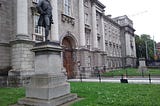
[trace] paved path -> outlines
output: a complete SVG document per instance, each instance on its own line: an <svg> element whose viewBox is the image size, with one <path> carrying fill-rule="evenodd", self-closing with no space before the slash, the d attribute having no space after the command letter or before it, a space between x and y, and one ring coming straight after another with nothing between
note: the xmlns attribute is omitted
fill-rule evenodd
<svg viewBox="0 0 160 106"><path fill-rule="evenodd" d="M126 78L128 79L128 83L143 84L150 84L150 82L148 78ZM120 78L103 78L102 77L101 82L107 82L120 83ZM97 78L91 78L89 79L83 79L82 78L82 82L99 82L99 79ZM160 84L160 78L152 78L151 80L151 84ZM72 82L80 82L81 80L79 79L70 79L67 81Z"/></svg>

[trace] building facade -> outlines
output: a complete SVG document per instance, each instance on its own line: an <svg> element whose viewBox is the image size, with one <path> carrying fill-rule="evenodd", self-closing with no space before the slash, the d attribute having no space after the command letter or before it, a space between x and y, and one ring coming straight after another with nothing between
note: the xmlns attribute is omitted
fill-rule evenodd
<svg viewBox="0 0 160 106"><path fill-rule="evenodd" d="M134 33L135 29L133 28L133 24L132 20L130 20L125 14L124 16L120 16L113 19L116 22L121 26L121 42L123 46L122 47L122 51L125 51L123 52L122 53L122 58L123 56L122 62L123 60L123 66L133 66L131 67L135 66L136 62L136 50L135 39L135 35Z"/></svg>
<svg viewBox="0 0 160 106"><path fill-rule="evenodd" d="M51 4L53 8L53 12L52 10L54 24L52 25L49 37L50 41L55 41L60 43L63 49L62 55L63 65L62 70L66 70L68 78L73 78L79 76L82 72L86 77L91 76L94 72L96 68L103 69L108 70L117 68L121 68L128 65L132 66L136 66L136 55L134 34L134 30L132 21L126 16L124 16L113 18L104 14L105 10L105 6L97 0L51 0ZM0 3L0 38L1 36L0 45L0 67L1 73L5 71L10 75L30 75L34 74L34 59L35 55L32 49L36 42L40 42L45 41L44 33L44 29L38 26L37 24L39 16L36 9L36 5L39 0L1 0Z"/></svg>

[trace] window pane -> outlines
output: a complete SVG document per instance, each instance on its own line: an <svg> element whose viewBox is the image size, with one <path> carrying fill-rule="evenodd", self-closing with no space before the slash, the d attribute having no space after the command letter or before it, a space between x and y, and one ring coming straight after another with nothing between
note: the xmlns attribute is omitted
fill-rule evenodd
<svg viewBox="0 0 160 106"><path fill-rule="evenodd" d="M34 15L34 33L40 35L42 35L42 27L39 27L38 24L39 16L38 15Z"/></svg>
<svg viewBox="0 0 160 106"><path fill-rule="evenodd" d="M64 9L66 10L64 10L66 15L71 15L71 0L65 0L64 8L65 7Z"/></svg>

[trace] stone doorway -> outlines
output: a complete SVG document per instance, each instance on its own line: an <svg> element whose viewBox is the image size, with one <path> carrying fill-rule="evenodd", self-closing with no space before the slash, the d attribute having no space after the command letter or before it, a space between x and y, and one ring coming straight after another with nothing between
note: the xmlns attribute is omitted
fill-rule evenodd
<svg viewBox="0 0 160 106"><path fill-rule="evenodd" d="M63 50L63 66L65 67L67 74L67 76L70 80L70 78L74 78L75 74L74 76L74 69L75 65L74 58L74 49L73 49L75 45L74 44L74 40L70 37L66 36L68 37L66 37L62 40Z"/></svg>

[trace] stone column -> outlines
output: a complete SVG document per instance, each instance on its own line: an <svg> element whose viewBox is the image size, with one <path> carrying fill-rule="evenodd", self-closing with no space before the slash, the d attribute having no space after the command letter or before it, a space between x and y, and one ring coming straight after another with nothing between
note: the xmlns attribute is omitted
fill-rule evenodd
<svg viewBox="0 0 160 106"><path fill-rule="evenodd" d="M59 37L58 26L58 4L57 0L51 0L51 4L53 9L52 10L52 15L54 16L52 16L54 24L52 24L51 29L51 41L59 41Z"/></svg>
<svg viewBox="0 0 160 106"><path fill-rule="evenodd" d="M103 16L104 14L102 12L101 18L101 22L102 28L101 26L102 30L102 50L105 51L105 38L104 25L104 21Z"/></svg>
<svg viewBox="0 0 160 106"><path fill-rule="evenodd" d="M138 57L136 55L136 48L135 39L135 35L133 38L133 43L132 41L133 45L134 49L133 48L134 52L134 57Z"/></svg>
<svg viewBox="0 0 160 106"><path fill-rule="evenodd" d="M125 32L125 38L126 42L125 40L126 44L125 47L126 45L126 55L131 56L131 52L130 41L130 37L131 35L130 34Z"/></svg>
<svg viewBox="0 0 160 106"><path fill-rule="evenodd" d="M96 17L96 6L95 5L97 4L93 3L92 6L92 26L93 40L93 48L98 48L97 35L97 25L96 22L97 24Z"/></svg>
<svg viewBox="0 0 160 106"><path fill-rule="evenodd" d="M85 18L84 13L84 0L79 0L79 45L80 47L79 51L81 55L80 56L81 60L80 58L81 64L81 66L84 66L85 62L85 60L81 58L84 58L85 56L86 47L86 43L85 28L85 20L84 16ZM79 75L77 72L77 77L80 77L80 73L81 73L79 69Z"/></svg>
<svg viewBox="0 0 160 106"><path fill-rule="evenodd" d="M17 33L16 38L19 39L28 39L28 1L26 0L17 0Z"/></svg>
<svg viewBox="0 0 160 106"><path fill-rule="evenodd" d="M84 4L83 0L79 0L79 27L80 41L80 46L85 46L86 41L85 40L85 25L84 12Z"/></svg>
<svg viewBox="0 0 160 106"><path fill-rule="evenodd" d="M17 76L21 77L22 76L26 77L28 75L32 75L34 72L34 54L31 50L33 47L34 43L31 39L31 38L28 34L28 0L17 0L17 30L16 34L14 38L10 43L11 47L11 62L12 70L9 71L9 76Z"/></svg>

